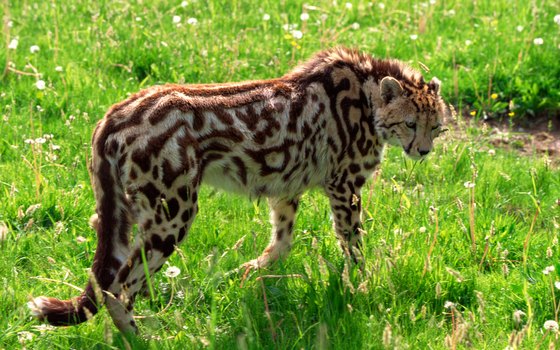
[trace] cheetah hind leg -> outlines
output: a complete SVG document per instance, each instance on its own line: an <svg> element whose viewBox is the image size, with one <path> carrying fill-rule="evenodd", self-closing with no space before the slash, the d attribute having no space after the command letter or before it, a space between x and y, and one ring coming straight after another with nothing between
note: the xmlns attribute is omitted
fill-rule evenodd
<svg viewBox="0 0 560 350"><path fill-rule="evenodd" d="M139 210L138 223L141 233L137 238L131 253L120 268L116 278L109 290L107 301L107 307L115 325L123 333L137 333L137 327L133 317L133 305L136 297L146 283L150 283L147 279L160 269L168 258L174 251L176 246L185 238L198 210L197 201L197 194L198 186L190 186L186 190L184 184L188 182L189 178L185 176L178 176L170 189L159 188L160 194L158 202L153 210L145 211Z"/></svg>
<svg viewBox="0 0 560 350"><path fill-rule="evenodd" d="M292 198L269 198L268 202L270 210L270 221L272 225L272 234L270 243L260 256L242 265L241 268L245 270L244 279L251 270L255 270L265 268L280 258L285 256L290 252L293 235L293 227L299 200L299 196Z"/></svg>

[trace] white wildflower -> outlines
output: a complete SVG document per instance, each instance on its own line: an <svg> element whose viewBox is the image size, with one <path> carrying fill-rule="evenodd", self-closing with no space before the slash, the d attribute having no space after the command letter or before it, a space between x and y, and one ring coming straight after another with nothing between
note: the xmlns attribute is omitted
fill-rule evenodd
<svg viewBox="0 0 560 350"><path fill-rule="evenodd" d="M414 41L418 39L418 35L416 34L412 34L411 36L410 34L410 39Z"/></svg>
<svg viewBox="0 0 560 350"><path fill-rule="evenodd" d="M170 278L174 278L178 276L179 275L181 271L178 267L174 266L169 266L166 270L164 274L168 277Z"/></svg>
<svg viewBox="0 0 560 350"><path fill-rule="evenodd" d="M47 140L45 138L41 137L37 138L33 141L37 144L44 144Z"/></svg>
<svg viewBox="0 0 560 350"><path fill-rule="evenodd" d="M358 30L360 28L360 24L358 22L354 22L351 26L352 29L354 30Z"/></svg>
<svg viewBox="0 0 560 350"><path fill-rule="evenodd" d="M37 45L32 45L30 48L30 52L33 54L39 52L40 50L39 46Z"/></svg>
<svg viewBox="0 0 560 350"><path fill-rule="evenodd" d="M544 275L548 275L549 274L555 270L555 268L552 264L551 266L544 267L546 268L542 271Z"/></svg>
<svg viewBox="0 0 560 350"><path fill-rule="evenodd" d="M446 301L444 304L444 308L446 309L450 309L455 308L455 303L454 303L450 301Z"/></svg>
<svg viewBox="0 0 560 350"><path fill-rule="evenodd" d="M554 16L554 22L559 25L560 25L560 14L558 14Z"/></svg>
<svg viewBox="0 0 560 350"><path fill-rule="evenodd" d="M303 37L303 33L301 31L297 30L293 30L291 33L294 39L298 39L298 40L302 38Z"/></svg>
<svg viewBox="0 0 560 350"><path fill-rule="evenodd" d="M193 26L198 24L198 20L195 18L192 17L188 19L187 22L189 25L193 25Z"/></svg>
<svg viewBox="0 0 560 350"><path fill-rule="evenodd" d="M544 322L543 328L546 330L551 331L555 333L558 332L559 326L557 322L553 320L548 320Z"/></svg>
<svg viewBox="0 0 560 350"><path fill-rule="evenodd" d="M524 27L520 25L519 24L516 28L516 29L518 32L522 32L524 29Z"/></svg>
<svg viewBox="0 0 560 350"><path fill-rule="evenodd" d="M44 90L46 88L46 84L45 81L41 80L38 80L35 85L37 89L42 90Z"/></svg>
<svg viewBox="0 0 560 350"><path fill-rule="evenodd" d="M185 8L184 7L188 6L188 2L186 1L182 1L181 6L181 7Z"/></svg>
<svg viewBox="0 0 560 350"><path fill-rule="evenodd" d="M63 67L61 66L56 66L55 69L56 72L63 72Z"/></svg>
<svg viewBox="0 0 560 350"><path fill-rule="evenodd" d="M17 40L19 39L15 38L11 40L8 46L8 49L16 50L18 46L19 41Z"/></svg>
<svg viewBox="0 0 560 350"><path fill-rule="evenodd" d="M181 22L181 17L177 15L174 15L172 19L173 23L177 24Z"/></svg>
<svg viewBox="0 0 560 350"><path fill-rule="evenodd" d="M345 5L346 9L348 9L348 10L352 9L353 6L352 3L347 2Z"/></svg>
<svg viewBox="0 0 560 350"><path fill-rule="evenodd" d="M496 153L497 152L493 149L489 149L488 152L488 153L490 156L494 156Z"/></svg>
<svg viewBox="0 0 560 350"><path fill-rule="evenodd" d="M379 3L378 6L381 10L385 9L385 4L383 3Z"/></svg>
<svg viewBox="0 0 560 350"><path fill-rule="evenodd" d="M555 289L560 289L560 281L556 281L554 284L554 286L557 288Z"/></svg>
<svg viewBox="0 0 560 350"><path fill-rule="evenodd" d="M271 18L271 16L267 13L265 13L262 18L263 21L269 21Z"/></svg>
<svg viewBox="0 0 560 350"><path fill-rule="evenodd" d="M82 236L78 236L77 238L76 236L76 241L79 245L80 244L87 242L87 239L86 238Z"/></svg>
<svg viewBox="0 0 560 350"><path fill-rule="evenodd" d="M427 231L426 227L423 226L421 227L417 230L421 233L425 233Z"/></svg>
<svg viewBox="0 0 560 350"><path fill-rule="evenodd" d="M34 338L34 334L28 331L21 331L17 333L19 342L22 343L32 340Z"/></svg>
<svg viewBox="0 0 560 350"><path fill-rule="evenodd" d="M309 20L310 17L308 13L306 12L302 12L304 13L301 13L300 17L301 21L305 21Z"/></svg>
<svg viewBox="0 0 560 350"><path fill-rule="evenodd" d="M7 26L10 28L14 27L13 26L13 20L12 22L11 20L7 22Z"/></svg>
<svg viewBox="0 0 560 350"><path fill-rule="evenodd" d="M143 19L141 17L137 16L136 18L135 16L135 21L139 22Z"/></svg>
<svg viewBox="0 0 560 350"><path fill-rule="evenodd" d="M513 318L515 322L515 323L520 324L522 320L522 317L526 315L526 313L521 310L515 310L513 314Z"/></svg>
<svg viewBox="0 0 560 350"><path fill-rule="evenodd" d="M23 143L29 144L33 144L35 143L34 139L27 139L23 141L25 142Z"/></svg>
<svg viewBox="0 0 560 350"><path fill-rule="evenodd" d="M535 38L533 41L534 45L540 46L541 45L545 42L544 41L543 39L539 37L540 38Z"/></svg>
<svg viewBox="0 0 560 350"><path fill-rule="evenodd" d="M435 5L436 4L436 0L429 0L430 5Z"/></svg>
<svg viewBox="0 0 560 350"><path fill-rule="evenodd" d="M465 44L466 46L470 46L472 43L472 41L467 39L466 41L465 39Z"/></svg>
<svg viewBox="0 0 560 350"><path fill-rule="evenodd" d="M473 188L475 187L475 183L474 183L470 181L466 181L464 184L464 187L467 188Z"/></svg>

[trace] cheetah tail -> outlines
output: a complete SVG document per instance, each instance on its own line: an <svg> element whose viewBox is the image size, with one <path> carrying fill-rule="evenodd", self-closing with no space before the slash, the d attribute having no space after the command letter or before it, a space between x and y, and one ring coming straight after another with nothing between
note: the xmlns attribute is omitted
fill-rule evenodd
<svg viewBox="0 0 560 350"><path fill-rule="evenodd" d="M99 306L103 301L103 296L92 275L93 283L90 281L83 292L77 297L67 300L61 300L56 298L41 296L33 299L27 303L32 315L42 321L45 321L53 325L58 326L72 325L84 322L90 319L97 313ZM93 215L90 220L90 223L96 231L98 228L98 224L97 215Z"/></svg>
<svg viewBox="0 0 560 350"><path fill-rule="evenodd" d="M55 298L42 296L35 298L28 302L28 306L31 310L32 315L36 317L41 321L45 321L53 325L58 326L72 325L84 322L93 317L98 312L98 303L96 302L95 295L92 285L89 283L85 290L80 296L67 300L60 300Z"/></svg>

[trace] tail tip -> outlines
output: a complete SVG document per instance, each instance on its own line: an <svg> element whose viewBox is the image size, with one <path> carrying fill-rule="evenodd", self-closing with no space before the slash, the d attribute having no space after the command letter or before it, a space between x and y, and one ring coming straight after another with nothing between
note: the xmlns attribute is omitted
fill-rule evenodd
<svg viewBox="0 0 560 350"><path fill-rule="evenodd" d="M39 319L43 319L45 314L44 310L48 308L49 298L42 296L33 299L28 302L27 305L31 312L32 316Z"/></svg>
<svg viewBox="0 0 560 350"><path fill-rule="evenodd" d="M68 300L61 300L54 298L42 296L31 299L27 304L32 316L40 320L56 326L64 326L77 324L91 319L97 312L98 307L85 295Z"/></svg>

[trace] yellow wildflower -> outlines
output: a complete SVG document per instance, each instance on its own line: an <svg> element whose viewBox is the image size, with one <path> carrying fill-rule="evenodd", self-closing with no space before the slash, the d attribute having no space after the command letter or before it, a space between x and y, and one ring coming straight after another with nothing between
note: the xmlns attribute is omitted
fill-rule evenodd
<svg viewBox="0 0 560 350"><path fill-rule="evenodd" d="M498 98L498 94L494 93L492 93L491 96L492 99L494 100Z"/></svg>

